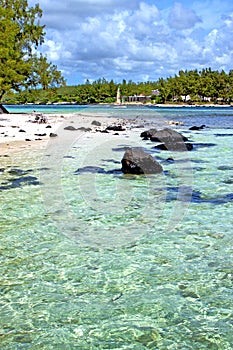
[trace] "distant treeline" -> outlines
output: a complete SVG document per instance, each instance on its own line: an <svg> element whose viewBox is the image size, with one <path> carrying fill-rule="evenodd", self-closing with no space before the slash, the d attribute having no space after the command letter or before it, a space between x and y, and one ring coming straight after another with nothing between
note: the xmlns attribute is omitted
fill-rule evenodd
<svg viewBox="0 0 233 350"><path fill-rule="evenodd" d="M122 102L127 102L129 96L147 96L144 102L161 103L188 102L186 103L229 103L233 102L233 70L230 70L228 74L224 71L212 71L210 67L201 71L195 70L186 71L181 70L179 74L165 79L161 78L157 81L137 82L123 80L120 84L113 81L108 81L104 78L91 82L87 80L84 84L73 86L64 86L59 88L37 89L24 90L18 93L9 92L5 97L4 103L14 104L37 103L43 104L50 103L75 103L79 104L100 103L112 103L116 102L116 97L118 86L120 89Z"/></svg>

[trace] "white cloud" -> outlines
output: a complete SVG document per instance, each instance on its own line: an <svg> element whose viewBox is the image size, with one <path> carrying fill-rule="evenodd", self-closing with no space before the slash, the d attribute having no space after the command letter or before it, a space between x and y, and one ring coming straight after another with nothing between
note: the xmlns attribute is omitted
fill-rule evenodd
<svg viewBox="0 0 233 350"><path fill-rule="evenodd" d="M169 25L173 28L180 30L186 29L194 27L196 23L201 22L201 18L196 15L195 11L185 8L180 2L176 2L172 8L169 15Z"/></svg>
<svg viewBox="0 0 233 350"><path fill-rule="evenodd" d="M78 83L88 78L94 80L103 77L120 81L124 79L131 79L137 81L146 79L155 80L162 76L172 75L181 69L189 69L210 67L214 69L223 68L227 70L232 69L233 43L233 3L226 1L221 8L219 0L212 0L216 7L210 6L211 0L198 1L190 1L187 9L184 0L165 7L160 1L159 6L155 6L156 1L151 0L126 2L122 0L91 0L87 1L71 0L64 2L58 2L54 0L41 0L40 5L43 10L47 34L43 50L50 60L54 61L68 79L68 83ZM208 11L206 10L204 5L208 5ZM209 19L214 17L216 21ZM74 81L78 77L79 81Z"/></svg>

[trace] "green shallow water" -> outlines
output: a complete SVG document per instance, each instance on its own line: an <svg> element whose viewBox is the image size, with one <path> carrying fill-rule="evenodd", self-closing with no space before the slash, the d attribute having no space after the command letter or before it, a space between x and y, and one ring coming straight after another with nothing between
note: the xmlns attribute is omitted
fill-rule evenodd
<svg viewBox="0 0 233 350"><path fill-rule="evenodd" d="M101 173L85 172L75 173L77 169L92 165L100 167L106 171L119 168L122 153L115 148L133 144L145 146L151 151L152 144L140 141L137 134L134 139L121 138L111 141L97 141L84 135L82 148L78 140L71 145L59 150L51 144L44 152L24 152L1 158L1 167L6 170L0 173L1 198L0 239L1 274L0 327L1 349L160 349L214 349L231 350L233 343L233 305L232 292L233 276L232 253L232 196L233 190L232 139L228 137L215 137L216 130L207 129L201 133L191 133L192 139L197 143L214 143L213 147L196 147L193 152L183 153L153 152L163 165L165 172L159 176L141 177L124 176L120 173ZM21 176L16 172L10 174L9 170L14 168L24 170L25 174ZM165 161L170 155L176 160L173 164ZM21 177L27 179L18 186L16 179Z"/></svg>

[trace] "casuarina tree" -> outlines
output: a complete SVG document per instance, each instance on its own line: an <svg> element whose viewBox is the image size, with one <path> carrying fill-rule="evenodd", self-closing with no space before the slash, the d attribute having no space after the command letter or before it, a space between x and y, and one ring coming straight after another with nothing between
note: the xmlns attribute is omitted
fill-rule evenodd
<svg viewBox="0 0 233 350"><path fill-rule="evenodd" d="M20 89L33 88L37 86L44 88L64 85L65 82L60 71L58 71L56 66L51 63L47 62L47 58L37 54L39 46L43 44L45 35L45 26L40 24L40 20L42 16L42 11L38 4L33 7L29 7L27 0L0 0L0 25L1 29L0 36L0 101L9 90L19 91Z"/></svg>

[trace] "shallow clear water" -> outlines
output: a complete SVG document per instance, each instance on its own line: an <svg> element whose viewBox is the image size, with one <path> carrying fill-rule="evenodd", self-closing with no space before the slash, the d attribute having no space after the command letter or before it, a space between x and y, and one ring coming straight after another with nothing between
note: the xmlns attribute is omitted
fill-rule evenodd
<svg viewBox="0 0 233 350"><path fill-rule="evenodd" d="M211 116L202 111L191 117L188 109L181 117L185 125L178 128L196 144L192 152L176 152L154 151L152 143L139 140L140 129L132 139L121 136L110 139L82 134L82 147L79 139L65 143L60 149L51 142L44 151L16 153L10 157L1 157L0 188L1 215L0 220L1 233L0 238L1 276L0 323L1 349L198 349L232 349L233 339L233 306L232 289L233 279L232 246L233 172L232 152L233 116L224 115L222 110L213 117L211 127L199 131L187 131L189 125L207 124ZM165 172L158 176L140 177L126 176L115 170L119 169L123 151L118 149L126 145L143 146L160 161ZM145 112L144 118L152 120L154 111ZM177 119L168 111L165 118ZM142 114L140 109L134 112L134 117ZM174 163L167 161L167 157L174 157ZM108 110L111 116L116 111ZM86 166L100 167L97 170Z"/></svg>

